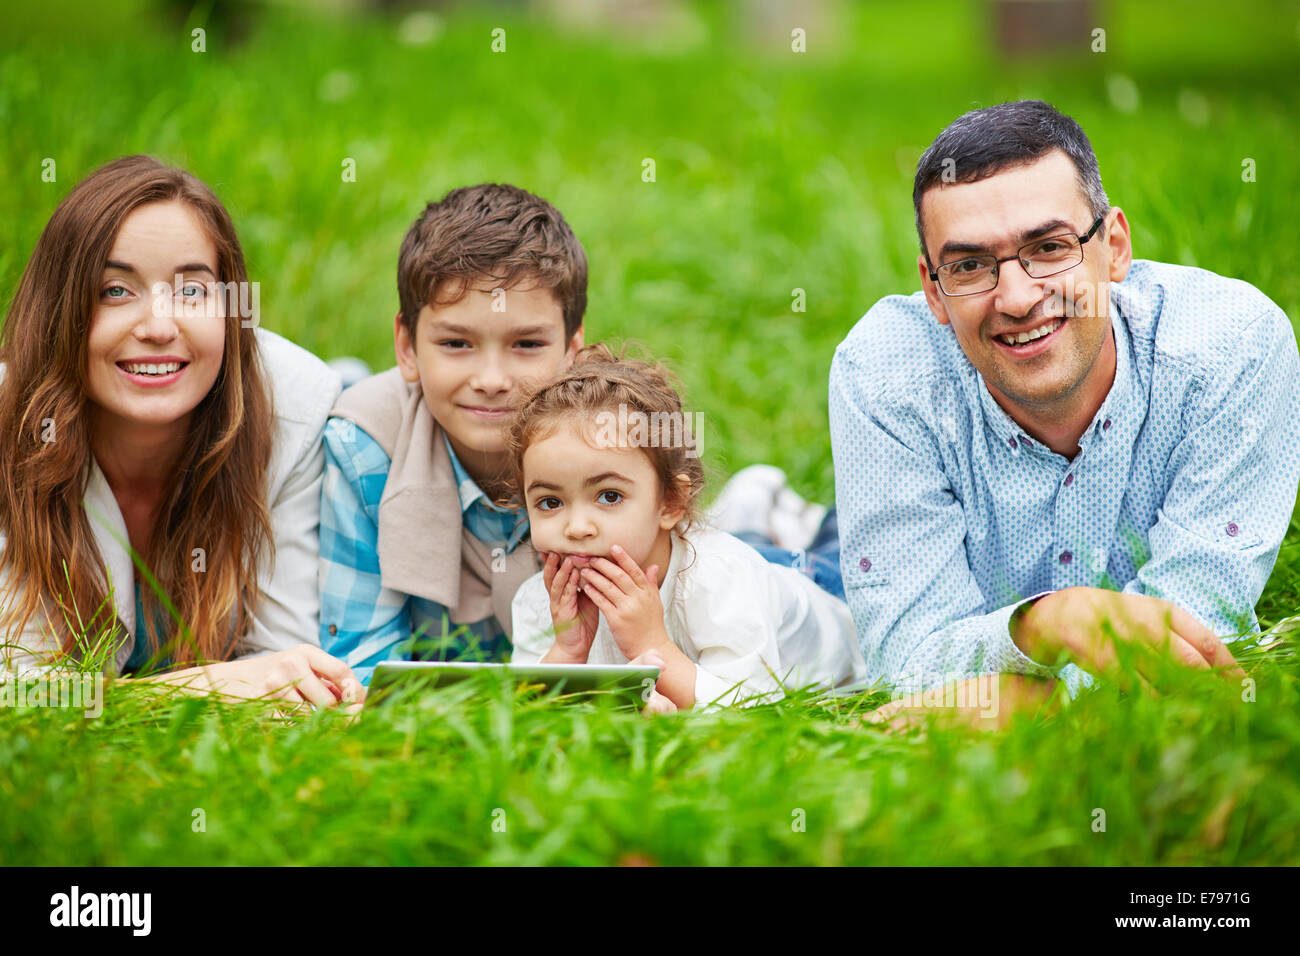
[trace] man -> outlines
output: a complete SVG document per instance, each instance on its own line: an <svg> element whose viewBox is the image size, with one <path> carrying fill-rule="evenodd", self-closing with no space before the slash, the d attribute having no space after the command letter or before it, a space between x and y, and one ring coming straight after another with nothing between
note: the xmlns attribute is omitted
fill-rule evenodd
<svg viewBox="0 0 1300 956"><path fill-rule="evenodd" d="M966 113L944 130L921 158L914 185L922 292L877 302L837 349L830 374L829 414L836 475L844 582L870 675L903 690L921 690L955 677L1000 673L1063 678L1072 696L1097 673L1117 672L1117 645L1170 654L1190 667L1236 668L1223 640L1259 631L1254 612L1289 522L1300 477L1300 357L1287 315L1251 285L1198 269L1133 260L1126 214L1107 200L1090 143L1077 123L1042 101L1022 101ZM1154 653L1137 653L1139 672L1152 677L1162 663Z"/></svg>

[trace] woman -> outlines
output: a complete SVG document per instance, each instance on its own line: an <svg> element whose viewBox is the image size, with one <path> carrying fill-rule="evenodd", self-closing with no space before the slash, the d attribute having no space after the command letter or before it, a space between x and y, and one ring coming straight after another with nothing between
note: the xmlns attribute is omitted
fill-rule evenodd
<svg viewBox="0 0 1300 956"><path fill-rule="evenodd" d="M256 326L244 260L229 214L210 189L196 178L148 157L131 155L96 170L61 202L37 243L6 318L0 349L0 643L8 644L8 666L20 672L52 664L62 653L84 658L106 648L111 672L130 674L152 662L200 665L168 672L161 679L250 698L267 695L326 707L360 695L360 685L347 666L304 641L318 641L318 527L324 420L339 391L338 378L311 354Z"/></svg>

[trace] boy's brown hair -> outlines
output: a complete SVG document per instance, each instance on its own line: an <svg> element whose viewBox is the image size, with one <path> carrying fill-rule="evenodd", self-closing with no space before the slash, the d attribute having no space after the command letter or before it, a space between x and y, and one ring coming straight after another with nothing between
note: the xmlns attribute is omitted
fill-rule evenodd
<svg viewBox="0 0 1300 956"><path fill-rule="evenodd" d="M450 190L440 201L429 203L407 232L398 257L398 290L402 321L414 342L420 309L425 305L447 305L459 301L474 282L492 281L507 289L528 279L553 292L562 309L566 342L582 324L586 306L588 266L584 250L560 212L546 200L511 185L487 183Z"/></svg>
<svg viewBox="0 0 1300 956"><path fill-rule="evenodd" d="M513 469L514 484L523 506L523 456L530 444L549 436L560 422L571 420L590 427L600 412L615 411L623 404L629 410L649 415L685 415L677 385L670 371L663 364L614 355L606 345L598 343L581 349L569 369L527 394L515 416L507 441ZM657 442L641 449L649 456L665 498L684 510L677 529L684 534L698 519L698 505L707 477L700 458L690 453L687 441L674 442ZM688 480L683 486L676 476L685 475Z"/></svg>

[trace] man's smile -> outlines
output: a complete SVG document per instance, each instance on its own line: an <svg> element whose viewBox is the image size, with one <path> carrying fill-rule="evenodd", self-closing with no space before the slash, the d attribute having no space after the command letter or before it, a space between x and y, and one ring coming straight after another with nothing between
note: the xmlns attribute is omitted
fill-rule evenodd
<svg viewBox="0 0 1300 956"><path fill-rule="evenodd" d="M1048 349L1058 333L1068 320L1064 318L1052 318L1036 326L1015 332L997 334L992 337L995 344L1003 351L1018 358L1029 358L1040 354Z"/></svg>

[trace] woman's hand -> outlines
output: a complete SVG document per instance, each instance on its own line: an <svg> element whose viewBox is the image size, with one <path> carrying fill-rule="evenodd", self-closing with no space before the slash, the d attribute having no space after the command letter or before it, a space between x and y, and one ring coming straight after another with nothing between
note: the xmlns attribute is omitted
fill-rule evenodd
<svg viewBox="0 0 1300 956"><path fill-rule="evenodd" d="M599 610L587 593L578 590L579 582L578 570L568 555L561 560L558 553L551 552L546 555L544 570L544 582L550 599L550 609L556 637L553 647L542 659L547 663L586 663L599 623Z"/></svg>
<svg viewBox="0 0 1300 956"><path fill-rule="evenodd" d="M314 645L304 643L290 649L257 657L196 667L163 675L159 679L197 689L241 698L283 700L292 706L331 707L342 706L347 713L356 712L365 700L365 689L347 665Z"/></svg>
<svg viewBox="0 0 1300 956"><path fill-rule="evenodd" d="M584 588L599 611L604 613L614 637L623 655L631 661L649 650L660 649L669 642L663 619L664 613L658 585L658 565L652 565L645 573L621 547L615 545L610 549L613 560L595 557L587 568L582 569Z"/></svg>

